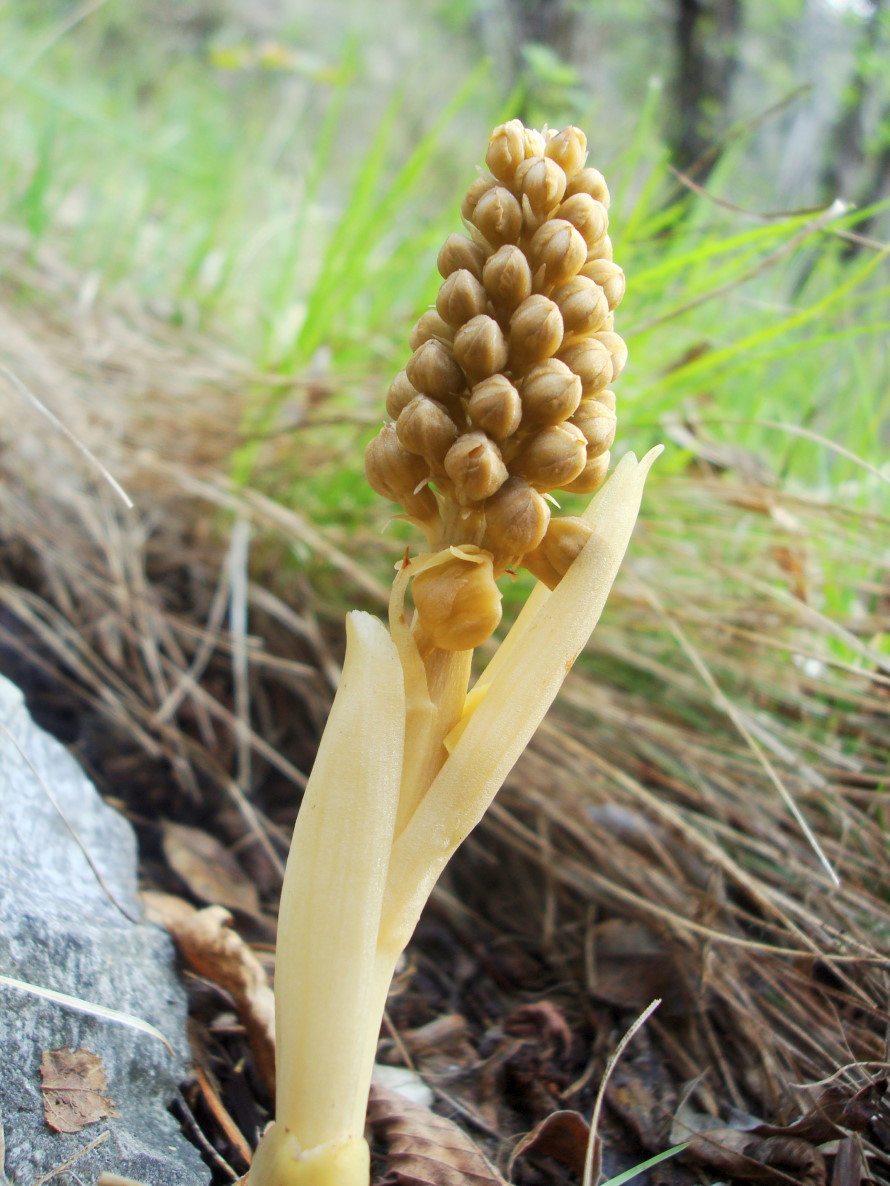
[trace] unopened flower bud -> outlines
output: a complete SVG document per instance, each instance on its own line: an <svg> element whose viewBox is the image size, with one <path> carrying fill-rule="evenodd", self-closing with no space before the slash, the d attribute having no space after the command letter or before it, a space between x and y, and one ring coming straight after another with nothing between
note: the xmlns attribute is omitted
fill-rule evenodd
<svg viewBox="0 0 890 1186"><path fill-rule="evenodd" d="M589 524L578 518L567 516L551 520L541 545L533 552L526 555L523 561L524 566L553 590L594 533Z"/></svg>
<svg viewBox="0 0 890 1186"><path fill-rule="evenodd" d="M536 286L561 284L576 275L587 259L588 249L585 240L572 224L563 219L549 219L543 223L534 234L529 244L528 254Z"/></svg>
<svg viewBox="0 0 890 1186"><path fill-rule="evenodd" d="M450 342L454 334L454 330L444 322L436 310L430 309L420 316L412 330L409 339L409 344L412 350L416 351L423 343L435 337Z"/></svg>
<svg viewBox="0 0 890 1186"><path fill-rule="evenodd" d="M449 347L434 337L422 344L415 352L406 365L407 378L417 390L433 398L446 402L465 388L465 378Z"/></svg>
<svg viewBox="0 0 890 1186"><path fill-rule="evenodd" d="M614 411L596 398L582 400L571 418L571 422L581 429L588 444L588 459L600 455L610 447L614 440L617 419Z"/></svg>
<svg viewBox="0 0 890 1186"><path fill-rule="evenodd" d="M496 374L473 387L471 395L466 407L467 414L474 427L481 429L495 440L503 440L513 435L521 424L522 406L518 392L511 382L502 374Z"/></svg>
<svg viewBox="0 0 890 1186"><path fill-rule="evenodd" d="M507 362L508 354L507 342L499 325L492 317L483 314L472 318L457 331L453 346L454 356L471 384L501 371Z"/></svg>
<svg viewBox="0 0 890 1186"><path fill-rule="evenodd" d="M600 202L586 194L580 193L567 198L558 209L556 216L569 222L577 229L584 239L589 249L606 235L608 228L608 214L605 207Z"/></svg>
<svg viewBox="0 0 890 1186"><path fill-rule="evenodd" d="M594 339L604 345L611 355L613 368L610 382L617 378L623 370L627 362L628 352L626 344L618 333L607 331L601 331L594 334Z"/></svg>
<svg viewBox="0 0 890 1186"><path fill-rule="evenodd" d="M626 284L623 270L611 260L597 258L589 260L585 264L581 271L581 275L590 279L603 289L607 299L610 310L614 310L624 297Z"/></svg>
<svg viewBox="0 0 890 1186"><path fill-rule="evenodd" d="M409 515L421 520L431 521L438 513L435 497L425 482L429 475L428 467L422 458L406 450L398 438L395 424L387 424L369 443L365 452L365 471L368 482L378 494L401 504Z"/></svg>
<svg viewBox="0 0 890 1186"><path fill-rule="evenodd" d="M564 363L552 358L532 367L524 376L519 386L522 407L523 421L536 425L557 425L572 415L580 403L582 391L580 379Z"/></svg>
<svg viewBox="0 0 890 1186"><path fill-rule="evenodd" d="M488 305L486 293L480 281L476 279L470 271L462 268L450 274L441 285L436 302L436 309L445 322L452 326L461 326L474 317L487 311Z"/></svg>
<svg viewBox="0 0 890 1186"><path fill-rule="evenodd" d="M570 178L567 185L565 197L567 198L579 193L585 193L600 202L608 210L610 203L610 197L608 188L603 176L597 169L588 167L581 170Z"/></svg>
<svg viewBox="0 0 890 1186"><path fill-rule="evenodd" d="M491 554L465 546L461 551L475 553L474 560L454 556L420 573L414 578L412 595L420 623L436 647L445 650L470 650L487 641L501 620L501 593L494 579Z"/></svg>
<svg viewBox="0 0 890 1186"><path fill-rule="evenodd" d="M546 143L545 137L541 133L535 129L529 128L524 128L525 146L525 157L529 158L543 155Z"/></svg>
<svg viewBox="0 0 890 1186"><path fill-rule="evenodd" d="M570 126L553 136L547 143L544 150L545 155L560 165L569 179L583 168L587 156L587 138L583 131L574 126Z"/></svg>
<svg viewBox="0 0 890 1186"><path fill-rule="evenodd" d="M597 490L605 479L610 461L610 454L608 450L595 457L588 456L588 460L583 470L573 481L564 485L561 489L571 493L589 494Z"/></svg>
<svg viewBox="0 0 890 1186"><path fill-rule="evenodd" d="M566 186L566 175L556 162L545 157L527 159L517 169L513 187L526 198L533 213L540 218L544 218L553 211L563 198Z"/></svg>
<svg viewBox="0 0 890 1186"><path fill-rule="evenodd" d="M611 382L613 375L613 365L612 356L606 345L589 336L561 350L558 357L580 378L582 387L582 396L586 398L594 395L605 388Z"/></svg>
<svg viewBox="0 0 890 1186"><path fill-rule="evenodd" d="M459 436L444 458L444 470L453 483L458 502L462 505L479 502L495 494L508 478L507 471L498 448L483 431L474 431Z"/></svg>
<svg viewBox="0 0 890 1186"><path fill-rule="evenodd" d="M587 443L580 429L568 422L555 426L545 427L525 442L520 452L511 465L512 471L526 478L535 489L544 492L560 487L576 478L585 466L587 459Z"/></svg>
<svg viewBox="0 0 890 1186"><path fill-rule="evenodd" d="M509 340L511 360L517 367L540 361L553 355L561 344L564 330L562 319L558 306L546 297L536 293L523 301L511 316L509 326Z"/></svg>
<svg viewBox="0 0 890 1186"><path fill-rule="evenodd" d="M489 175L482 175L473 182L468 189L461 206L461 215L467 222L471 221L476 206L483 195L498 184L496 179Z"/></svg>
<svg viewBox="0 0 890 1186"><path fill-rule="evenodd" d="M517 242L522 228L522 212L519 202L510 191L500 185L484 193L477 203L472 216L472 221L479 231L491 246L496 248L504 244Z"/></svg>
<svg viewBox="0 0 890 1186"><path fill-rule="evenodd" d="M605 234L598 240L589 246L587 260L588 263L595 260L603 260L612 261L613 257L613 246L612 241L609 235Z"/></svg>
<svg viewBox="0 0 890 1186"><path fill-rule="evenodd" d="M520 163L526 158L526 130L520 120L514 119L494 129L490 137L486 157L486 163L493 174L499 181L510 184Z"/></svg>
<svg viewBox="0 0 890 1186"><path fill-rule="evenodd" d="M486 253L483 247L466 236L455 233L448 236L439 253L437 260L438 269L443 278L461 269L469 271L477 280L481 278L482 268L486 258Z"/></svg>
<svg viewBox="0 0 890 1186"><path fill-rule="evenodd" d="M482 283L497 312L502 315L508 315L532 293L532 280L531 271L525 255L518 246L506 245L489 257L483 268Z"/></svg>
<svg viewBox="0 0 890 1186"><path fill-rule="evenodd" d="M398 373L390 386L386 402L386 411L392 419L396 420L403 409L419 394L417 390L410 382L404 369Z"/></svg>
<svg viewBox="0 0 890 1186"><path fill-rule="evenodd" d="M596 399L606 407L614 412L616 409L616 397L614 392L610 390L606 390L598 393Z"/></svg>
<svg viewBox="0 0 890 1186"><path fill-rule="evenodd" d="M403 409L395 423L399 441L408 451L421 457L433 468L441 472L444 457L458 436L457 427L442 404L423 395L419 395Z"/></svg>
<svg viewBox="0 0 890 1186"><path fill-rule="evenodd" d="M609 304L604 292L595 282L584 276L576 276L565 284L558 287L552 294L552 298L557 304L562 315L566 335L575 335L588 334L604 327L609 314Z"/></svg>
<svg viewBox="0 0 890 1186"><path fill-rule="evenodd" d="M486 523L485 545L498 555L504 557L504 564L521 562L520 558L540 544L549 523L551 513L548 502L521 476L511 476L495 495L487 500L484 507Z"/></svg>

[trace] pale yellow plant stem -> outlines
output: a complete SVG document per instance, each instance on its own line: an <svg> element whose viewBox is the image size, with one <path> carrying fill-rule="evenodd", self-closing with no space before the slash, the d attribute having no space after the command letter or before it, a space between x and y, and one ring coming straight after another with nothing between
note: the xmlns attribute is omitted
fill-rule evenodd
<svg viewBox="0 0 890 1186"><path fill-rule="evenodd" d="M416 563L405 562L400 568L393 587L389 610L390 631L402 661L406 703L405 747L400 798L394 835L400 834L447 757L444 739L460 719L464 706L473 657L473 650L451 652L432 647L420 631L408 625L404 610L404 599L408 581L417 569Z"/></svg>
<svg viewBox="0 0 890 1186"><path fill-rule="evenodd" d="M342 677L297 820L285 876L279 920L275 991L278 1058L276 1120L263 1137L249 1178L253 1186L368 1186L368 1152L362 1133L382 1007L378 999L376 938L401 781L405 710L402 669L396 648L386 628L369 614L352 613L347 616L347 648Z"/></svg>

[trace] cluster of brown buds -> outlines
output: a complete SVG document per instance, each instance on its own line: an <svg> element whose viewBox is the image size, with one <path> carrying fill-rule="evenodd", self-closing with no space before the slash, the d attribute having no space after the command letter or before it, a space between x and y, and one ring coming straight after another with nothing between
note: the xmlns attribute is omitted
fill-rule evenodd
<svg viewBox="0 0 890 1186"><path fill-rule="evenodd" d="M378 493L401 504L407 517L425 532L431 553L414 570L413 598L420 625L432 645L448 650L469 649L487 639L502 614L496 578L522 565L553 589L588 539L592 529L579 518L551 516L551 491L593 492L605 479L616 423L614 393L608 388L626 363L626 345L613 328L613 312L625 293L624 273L613 261L608 228L609 191L600 172L586 166L586 135L575 127L538 133L515 119L492 132L486 156L487 169L470 187L461 208L468 235L450 234L437 258L443 280L435 306L420 317L411 334L412 357L390 386L386 408L392 419L369 444L366 454L367 479Z"/></svg>

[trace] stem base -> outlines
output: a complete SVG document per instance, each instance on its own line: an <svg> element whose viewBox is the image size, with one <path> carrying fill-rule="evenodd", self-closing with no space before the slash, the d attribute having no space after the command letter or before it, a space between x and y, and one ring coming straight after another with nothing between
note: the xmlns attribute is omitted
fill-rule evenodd
<svg viewBox="0 0 890 1186"><path fill-rule="evenodd" d="M286 1127L274 1122L266 1128L255 1154L246 1182L247 1186L368 1186L370 1179L370 1149L363 1137L349 1138L343 1141L331 1142L302 1151L295 1137Z"/></svg>

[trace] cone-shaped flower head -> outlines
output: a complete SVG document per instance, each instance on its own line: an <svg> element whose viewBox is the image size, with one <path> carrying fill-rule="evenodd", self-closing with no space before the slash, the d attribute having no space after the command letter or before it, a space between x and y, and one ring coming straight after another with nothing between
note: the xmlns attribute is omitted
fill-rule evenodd
<svg viewBox="0 0 890 1186"><path fill-rule="evenodd" d="M392 420L367 447L366 470L370 484L382 495L400 502L407 516L424 530L432 553L470 548L476 561L458 555L428 569L414 602L433 644L444 649L470 648L484 641L499 620L500 594L494 581L506 571L524 565L553 589L587 539L574 521L551 520L547 493L558 490L589 494L605 480L616 423L614 396L609 388L626 362L626 346L613 327L613 313L624 294L624 273L613 260L608 230L609 193L601 173L586 166L587 140L579 128L536 132L514 119L493 131L485 158L489 169L471 184L461 207L467 234L449 234L437 258L443 281L434 308L423 314L411 334L412 357L393 382L385 405ZM479 605L478 628L449 632L441 608L455 598L456 578L472 577L472 600Z"/></svg>

